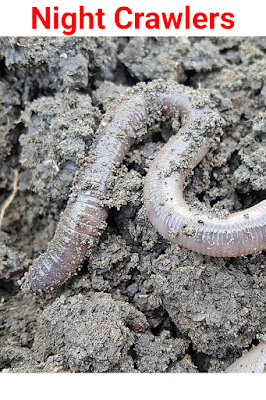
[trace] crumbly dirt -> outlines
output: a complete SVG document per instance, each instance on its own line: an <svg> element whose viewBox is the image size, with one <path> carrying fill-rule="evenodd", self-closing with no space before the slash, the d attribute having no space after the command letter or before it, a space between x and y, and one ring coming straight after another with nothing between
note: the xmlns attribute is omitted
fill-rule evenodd
<svg viewBox="0 0 266 400"><path fill-rule="evenodd" d="M84 164L99 124L108 106L135 84L159 78L169 78L204 92L224 120L222 143L207 155L196 169L185 191L186 201L204 209L214 208L215 212L232 212L246 208L266 198L266 38L253 37L205 38L0 38L0 208L13 191L15 168L19 171L18 192L5 213L0 234L0 370L11 372L221 372L246 350L258 343L258 338L266 334L266 270L265 253L236 258L211 258L170 244L158 234L147 219L142 198L144 176L154 156L172 134L171 123L156 124L150 128L144 140L133 147L111 181L107 201L110 208L108 226L92 256L84 262L83 268L62 287L51 294L40 296L22 293L19 282L34 258L46 249L70 194L75 174ZM178 120L172 126L178 129Z"/></svg>

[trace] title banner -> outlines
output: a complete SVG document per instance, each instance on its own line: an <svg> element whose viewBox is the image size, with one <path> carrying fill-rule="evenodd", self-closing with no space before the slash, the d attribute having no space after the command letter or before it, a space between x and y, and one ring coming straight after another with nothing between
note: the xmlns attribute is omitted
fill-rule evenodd
<svg viewBox="0 0 266 400"><path fill-rule="evenodd" d="M63 1L19 1L3 3L0 7L0 35L29 36L98 36L174 36L178 35L195 36L228 35L232 36L243 35L265 35L265 1L256 1L251 4L249 2L229 1L216 2L212 1L169 1L163 2L145 1L141 2L135 1L79 1Z"/></svg>

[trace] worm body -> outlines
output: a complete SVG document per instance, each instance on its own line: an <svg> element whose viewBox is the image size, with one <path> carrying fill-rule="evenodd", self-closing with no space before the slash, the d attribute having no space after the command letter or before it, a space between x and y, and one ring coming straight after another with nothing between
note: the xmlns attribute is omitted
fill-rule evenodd
<svg viewBox="0 0 266 400"><path fill-rule="evenodd" d="M258 345L237 360L224 371L227 373L266 373L266 343L262 341Z"/></svg>
<svg viewBox="0 0 266 400"><path fill-rule="evenodd" d="M131 101L125 104L126 108L115 115L105 128L105 121L102 125L101 130L91 152L91 160L88 168L80 173L79 180L79 191L75 199L69 201L63 214L59 221L54 237L48 246L48 250L36 260L26 276L27 284L33 292L45 291L61 285L76 271L84 259L86 253L92 249L97 242L105 226L105 221L108 215L108 209L101 206L101 200L106 192L106 183L114 167L120 164L133 142L134 126L139 127L139 121L146 119L145 110L142 100L137 96Z"/></svg>
<svg viewBox="0 0 266 400"><path fill-rule="evenodd" d="M223 219L209 214L202 214L185 203L183 196L183 188L186 177L207 153L213 142L213 137L221 131L221 119L218 114L209 108L206 101L195 91L172 82L158 80L146 85L140 84L113 110L107 114L98 131L97 139L91 151L91 160L86 170L81 172L79 178L79 189L75 198L70 200L59 222L53 239L49 245L47 251L36 260L26 276L27 286L33 291L47 290L63 284L81 264L88 250L90 251L97 242L105 225L108 212L101 204L106 192L106 184L114 168L120 164L132 144L145 133L147 127L155 122L175 116L178 111L186 120L177 135L172 136L152 162L144 186L144 201L148 217L160 234L168 240L200 253L218 257L239 256L262 250L266 247L266 200L245 211L235 213Z"/></svg>

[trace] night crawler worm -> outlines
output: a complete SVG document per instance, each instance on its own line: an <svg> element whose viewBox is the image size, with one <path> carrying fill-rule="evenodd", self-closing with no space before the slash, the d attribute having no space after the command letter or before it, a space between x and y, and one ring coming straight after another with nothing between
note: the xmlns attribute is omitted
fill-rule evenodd
<svg viewBox="0 0 266 400"><path fill-rule="evenodd" d="M232 214L224 218L201 212L185 203L183 196L183 189L186 178L214 144L221 132L222 121L219 115L208 106L208 102L198 92L173 82L158 80L146 85L140 84L112 110L107 113L98 130L97 137L90 153L90 160L86 168L81 171L77 180L78 184L76 195L71 197L59 222L53 239L48 246L48 250L36 260L26 276L27 285L32 291L49 290L64 283L82 263L86 254L95 246L105 226L108 210L102 203L106 194L107 183L115 168L121 163L131 146L146 133L147 127L158 121L177 116L178 111L183 119L183 125L176 135L172 136L153 161L149 169L144 186L144 201L148 217L153 225L163 237L198 253L218 257L235 257L260 251L266 247L266 200L246 210Z"/></svg>
<svg viewBox="0 0 266 400"><path fill-rule="evenodd" d="M237 360L224 371L227 373L262 373L266 372L266 344L263 340L258 345Z"/></svg>

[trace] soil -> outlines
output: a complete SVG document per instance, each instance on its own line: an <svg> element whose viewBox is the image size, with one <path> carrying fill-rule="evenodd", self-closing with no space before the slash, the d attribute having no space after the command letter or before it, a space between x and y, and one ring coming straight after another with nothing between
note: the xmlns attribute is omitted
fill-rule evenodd
<svg viewBox="0 0 266 400"><path fill-rule="evenodd" d="M62 287L52 293L40 296L22 292L19 281L35 257L46 249L70 194L75 175L84 162L102 117L110 104L138 82L146 82L158 78L171 79L204 92L225 121L220 146L209 152L197 168L185 190L186 200L191 204L204 204L205 208L232 212L247 208L266 198L266 38L253 37L167 38L115 38L6 38L0 40L0 208L16 189L14 169L19 171L17 193L5 212L0 235L0 370L11 372L221 372L245 351L257 343L266 332L266 270L265 253L236 258L211 258L170 244L158 234L147 219L142 198L144 178L152 158L173 132L169 124L153 126L144 140L133 147L121 167L117 170L109 189L107 202L110 208L108 226L92 256L84 262L82 269Z"/></svg>

